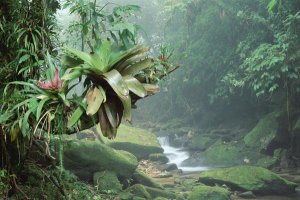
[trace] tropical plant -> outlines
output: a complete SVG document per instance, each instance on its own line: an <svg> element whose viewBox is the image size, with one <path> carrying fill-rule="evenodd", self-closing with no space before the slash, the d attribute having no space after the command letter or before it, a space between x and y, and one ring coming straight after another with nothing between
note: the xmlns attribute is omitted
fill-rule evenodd
<svg viewBox="0 0 300 200"><path fill-rule="evenodd" d="M145 53L150 49L137 46L126 51L121 51L115 48L110 41L104 41L100 48L89 54L73 49L68 49L69 55L64 58L64 65L71 71L62 78L66 81L72 81L77 78L81 79L85 76L84 84L85 89L82 95L86 102L86 115L91 117L97 114L97 122L99 121L103 135L110 138L114 138L122 119L131 122L131 109L133 104L138 100L159 91L157 81L167 74L170 67L167 63L168 57L161 55L159 62L155 62L153 58L146 57ZM78 107L70 119L68 127L73 126L79 119L84 111L82 107ZM155 80L148 77L153 77L155 73L159 75Z"/></svg>

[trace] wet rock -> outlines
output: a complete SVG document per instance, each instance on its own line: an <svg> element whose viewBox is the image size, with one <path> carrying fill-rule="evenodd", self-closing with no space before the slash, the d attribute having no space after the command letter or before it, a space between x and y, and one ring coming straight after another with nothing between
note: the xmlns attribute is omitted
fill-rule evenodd
<svg viewBox="0 0 300 200"><path fill-rule="evenodd" d="M199 182L209 185L216 185L214 184L222 185L224 184L234 191L251 191L255 194L262 194L266 195L273 194L277 194L281 195L294 193L297 186L297 184L291 182L268 170L264 168L251 166L237 166L237 167L209 170L200 174Z"/></svg>
<svg viewBox="0 0 300 200"><path fill-rule="evenodd" d="M172 163L168 164L166 164L159 166L159 169L162 171L171 171L179 169L178 168L176 164Z"/></svg>
<svg viewBox="0 0 300 200"><path fill-rule="evenodd" d="M238 194L239 197L246 199L255 199L256 197L252 191L249 191L245 192Z"/></svg>
<svg viewBox="0 0 300 200"><path fill-rule="evenodd" d="M190 139L189 138L188 148L192 150L203 151L207 149L210 146L217 140L210 135L206 135L200 134L198 135L192 135Z"/></svg>
<svg viewBox="0 0 300 200"><path fill-rule="evenodd" d="M198 186L194 187L188 198L190 200L230 200L230 193L227 189L215 186L213 187L202 185L200 186Z"/></svg>
<svg viewBox="0 0 300 200"><path fill-rule="evenodd" d="M149 156L149 160L153 161L157 161L162 163L166 163L170 161L169 160L164 154L158 153L154 153L156 154L150 154Z"/></svg>

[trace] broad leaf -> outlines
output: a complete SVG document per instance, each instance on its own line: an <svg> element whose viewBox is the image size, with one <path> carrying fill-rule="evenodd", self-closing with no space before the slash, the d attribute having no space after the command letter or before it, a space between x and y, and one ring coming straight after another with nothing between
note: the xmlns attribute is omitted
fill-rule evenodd
<svg viewBox="0 0 300 200"><path fill-rule="evenodd" d="M145 69L150 67L153 63L153 59L148 58L146 59L145 59L141 61L129 66L123 70L122 69L121 73L123 76L129 75L133 75Z"/></svg>
<svg viewBox="0 0 300 200"><path fill-rule="evenodd" d="M80 105L74 112L71 116L69 120L68 119L67 127L70 128L75 124L76 124L84 112L84 110Z"/></svg>
<svg viewBox="0 0 300 200"><path fill-rule="evenodd" d="M127 85L127 86L131 92L132 92L138 96L142 98L146 96L147 94L147 92L143 85L143 84L140 83L136 78L128 76L127 76L123 78L125 79L124 80Z"/></svg>
<svg viewBox="0 0 300 200"><path fill-rule="evenodd" d="M101 90L96 87L90 89L87 94L86 96L87 104L86 114L89 116L91 116L95 114L99 109L101 105L105 98L104 93L100 91Z"/></svg>

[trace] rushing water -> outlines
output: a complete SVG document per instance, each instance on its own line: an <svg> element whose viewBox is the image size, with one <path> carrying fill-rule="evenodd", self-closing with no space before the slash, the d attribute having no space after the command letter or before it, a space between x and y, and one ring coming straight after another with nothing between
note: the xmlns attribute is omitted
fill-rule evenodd
<svg viewBox="0 0 300 200"><path fill-rule="evenodd" d="M164 149L164 153L169 159L169 163L173 163L177 165L178 169L180 169L185 172L189 172L204 171L209 169L206 167L199 166L195 167L189 166L184 166L182 165L183 161L189 158L189 152L185 151L180 148L177 148L170 146L169 139L168 137L158 137L158 139L162 148Z"/></svg>

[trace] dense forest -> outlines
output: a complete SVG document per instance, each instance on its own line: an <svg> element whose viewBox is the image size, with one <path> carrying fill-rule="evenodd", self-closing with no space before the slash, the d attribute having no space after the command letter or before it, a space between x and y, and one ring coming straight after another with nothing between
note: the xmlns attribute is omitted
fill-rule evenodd
<svg viewBox="0 0 300 200"><path fill-rule="evenodd" d="M0 5L0 190L0 199L157 199L198 200L281 199L294 200L299 199L300 169L300 0L163 0L113 0L108 2L99 0L1 0Z"/></svg>

